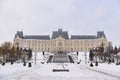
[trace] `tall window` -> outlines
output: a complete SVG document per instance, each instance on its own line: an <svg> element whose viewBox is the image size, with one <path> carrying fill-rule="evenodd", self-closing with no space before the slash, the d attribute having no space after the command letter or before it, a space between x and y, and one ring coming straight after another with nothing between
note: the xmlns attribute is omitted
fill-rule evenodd
<svg viewBox="0 0 120 80"><path fill-rule="evenodd" d="M73 48L71 48L71 51L73 51Z"/></svg>
<svg viewBox="0 0 120 80"><path fill-rule="evenodd" d="M62 46L62 42L60 42L59 41L58 46Z"/></svg>

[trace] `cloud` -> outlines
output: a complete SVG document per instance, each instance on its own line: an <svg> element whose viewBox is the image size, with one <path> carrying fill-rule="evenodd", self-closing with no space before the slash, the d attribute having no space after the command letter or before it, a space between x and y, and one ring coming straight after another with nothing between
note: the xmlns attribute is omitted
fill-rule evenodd
<svg viewBox="0 0 120 80"><path fill-rule="evenodd" d="M116 36L119 36L120 32L119 31L120 22L119 24L120 18L120 2L116 0L117 1L111 0L67 0L0 0L0 36L2 36L0 40L0 43L6 40L13 40L15 32L20 29L22 29L23 30L25 34L49 34L53 32L51 31L58 29L58 28L62 28L65 30L69 30L67 31L71 34L94 34L96 35L97 30L104 30L108 39L116 43L120 44L120 39ZM113 40L115 39L116 41Z"/></svg>

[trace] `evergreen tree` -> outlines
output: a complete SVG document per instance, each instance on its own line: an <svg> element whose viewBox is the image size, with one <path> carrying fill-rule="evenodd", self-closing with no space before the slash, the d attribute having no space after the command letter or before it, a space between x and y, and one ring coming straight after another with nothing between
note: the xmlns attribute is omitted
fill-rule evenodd
<svg viewBox="0 0 120 80"><path fill-rule="evenodd" d="M117 54L118 52L118 50L116 46L115 46L114 50L114 54Z"/></svg>
<svg viewBox="0 0 120 80"><path fill-rule="evenodd" d="M16 49L13 45L10 51L10 60L12 63L14 59L15 61L17 58L15 54L16 53Z"/></svg>
<svg viewBox="0 0 120 80"><path fill-rule="evenodd" d="M18 59L21 59L22 57L22 52L23 52L22 48L19 48L18 53L17 51L18 57Z"/></svg>
<svg viewBox="0 0 120 80"><path fill-rule="evenodd" d="M120 52L120 47L119 45L118 52Z"/></svg>
<svg viewBox="0 0 120 80"><path fill-rule="evenodd" d="M29 61L32 57L32 51L29 47L28 54L28 59Z"/></svg>
<svg viewBox="0 0 120 80"><path fill-rule="evenodd" d="M89 57L90 61L93 61L93 55L94 57L93 52L91 49L90 49Z"/></svg>

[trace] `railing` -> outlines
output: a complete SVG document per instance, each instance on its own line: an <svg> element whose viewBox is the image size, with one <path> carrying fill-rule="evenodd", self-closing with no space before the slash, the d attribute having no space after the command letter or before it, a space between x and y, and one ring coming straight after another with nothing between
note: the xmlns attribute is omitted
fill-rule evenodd
<svg viewBox="0 0 120 80"><path fill-rule="evenodd" d="M47 63L51 63L52 61L53 55L50 55L49 59L48 59Z"/></svg>
<svg viewBox="0 0 120 80"><path fill-rule="evenodd" d="M74 62L71 56L69 54L68 57L70 61L70 63L74 63Z"/></svg>

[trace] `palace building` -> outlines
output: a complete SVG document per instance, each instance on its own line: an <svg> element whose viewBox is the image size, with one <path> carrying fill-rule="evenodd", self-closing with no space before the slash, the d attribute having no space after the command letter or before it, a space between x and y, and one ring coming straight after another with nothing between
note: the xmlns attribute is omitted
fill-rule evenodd
<svg viewBox="0 0 120 80"><path fill-rule="evenodd" d="M104 47L107 47L108 46L108 42L106 37L103 31L98 31L96 35L71 35L69 38L69 35L67 31L63 31L62 29L58 29L58 31L53 31L52 34L51 38L50 35L25 35L24 36L23 31L17 31L16 35L15 33L14 42L14 44L17 48L17 46L22 48L27 47L25 48L30 48L35 52L54 52L59 51L74 52L79 52L88 51L92 48L94 47L101 46L101 44L104 44Z"/></svg>

